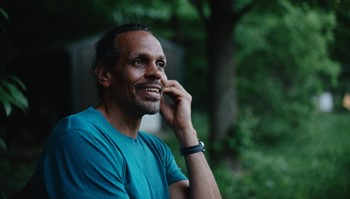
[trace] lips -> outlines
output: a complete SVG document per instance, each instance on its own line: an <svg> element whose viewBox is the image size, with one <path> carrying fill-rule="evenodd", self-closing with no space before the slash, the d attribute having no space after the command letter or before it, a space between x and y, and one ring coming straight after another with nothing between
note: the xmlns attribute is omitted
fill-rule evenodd
<svg viewBox="0 0 350 199"><path fill-rule="evenodd" d="M137 91L139 95L140 96L145 99L154 101L156 100L160 100L160 98L162 90L162 86L159 84L149 84L145 83L147 84L142 84L137 86Z"/></svg>

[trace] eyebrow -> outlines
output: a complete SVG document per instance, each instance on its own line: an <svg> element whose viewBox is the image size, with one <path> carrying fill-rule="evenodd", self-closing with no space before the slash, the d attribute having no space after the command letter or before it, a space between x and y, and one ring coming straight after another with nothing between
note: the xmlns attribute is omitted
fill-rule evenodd
<svg viewBox="0 0 350 199"><path fill-rule="evenodd" d="M150 57L148 53L136 52L137 53L132 53L130 56L130 58L138 58L136 57L144 58L148 58ZM167 60L166 56L164 55L160 55L155 59L160 60L162 60L166 62Z"/></svg>

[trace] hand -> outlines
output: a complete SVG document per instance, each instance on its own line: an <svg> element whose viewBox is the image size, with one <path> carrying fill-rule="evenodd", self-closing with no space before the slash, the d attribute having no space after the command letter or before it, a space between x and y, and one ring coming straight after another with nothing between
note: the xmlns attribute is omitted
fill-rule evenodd
<svg viewBox="0 0 350 199"><path fill-rule="evenodd" d="M191 107L192 97L177 81L173 80L169 80L164 83L163 95L164 94L168 96L174 101L174 104L168 104L165 102L164 95L161 101L160 112L167 124L174 130L176 135L181 143L185 144L184 141L189 136L194 137L192 132L195 132L193 128L191 117ZM191 132L191 135L188 133Z"/></svg>

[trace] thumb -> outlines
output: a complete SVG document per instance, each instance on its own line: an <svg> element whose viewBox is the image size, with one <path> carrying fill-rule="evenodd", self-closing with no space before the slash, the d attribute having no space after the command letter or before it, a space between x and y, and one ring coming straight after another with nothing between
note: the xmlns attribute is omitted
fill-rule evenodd
<svg viewBox="0 0 350 199"><path fill-rule="evenodd" d="M164 96L161 100L160 105L160 113L166 122L169 124L171 123L170 121L172 120L173 110L173 109L172 105L166 103L165 98L164 100Z"/></svg>
<svg viewBox="0 0 350 199"><path fill-rule="evenodd" d="M162 97L160 103L160 114L164 116L165 113L169 111L169 106L170 105L166 104L164 97Z"/></svg>

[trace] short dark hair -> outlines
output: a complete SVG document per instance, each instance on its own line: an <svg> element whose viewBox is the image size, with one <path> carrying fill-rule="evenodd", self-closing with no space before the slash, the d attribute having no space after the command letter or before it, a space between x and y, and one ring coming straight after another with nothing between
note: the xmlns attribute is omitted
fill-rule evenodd
<svg viewBox="0 0 350 199"><path fill-rule="evenodd" d="M120 54L119 48L115 43L115 39L117 35L126 32L131 31L135 31L140 30L148 32L152 34L152 33L149 28L145 25L137 23L127 23L109 30L95 45L95 50L96 52L95 57L95 61L93 67L93 71L95 71L95 68L99 65L103 67L111 67L114 65ZM98 92L99 97L101 97L103 87L96 81ZM96 78L96 74L95 76L95 80Z"/></svg>

